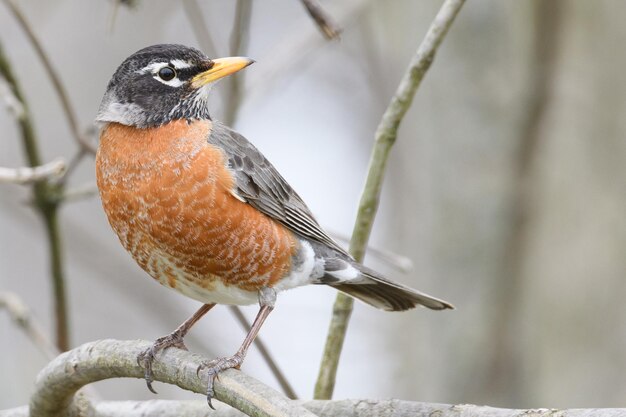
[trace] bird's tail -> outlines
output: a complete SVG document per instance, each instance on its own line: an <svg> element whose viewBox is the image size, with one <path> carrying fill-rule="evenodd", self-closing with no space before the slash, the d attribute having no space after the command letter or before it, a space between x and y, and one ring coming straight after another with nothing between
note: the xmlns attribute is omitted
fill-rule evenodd
<svg viewBox="0 0 626 417"><path fill-rule="evenodd" d="M454 307L449 303L398 283L388 280L376 272L358 263L337 259L326 259L326 273L320 282L331 286L342 292L346 293L374 307L390 311L404 311L421 305L434 310L453 309Z"/></svg>

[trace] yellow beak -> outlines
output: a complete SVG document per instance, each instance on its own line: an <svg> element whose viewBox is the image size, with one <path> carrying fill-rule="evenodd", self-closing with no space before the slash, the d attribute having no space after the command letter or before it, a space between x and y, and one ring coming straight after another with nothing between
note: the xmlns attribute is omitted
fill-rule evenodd
<svg viewBox="0 0 626 417"><path fill-rule="evenodd" d="M199 88L224 77L234 73L246 67L255 62L254 60L246 57L228 57L226 58L221 58L212 60L213 66L208 70L200 73L193 77L192 82L192 86L195 88Z"/></svg>

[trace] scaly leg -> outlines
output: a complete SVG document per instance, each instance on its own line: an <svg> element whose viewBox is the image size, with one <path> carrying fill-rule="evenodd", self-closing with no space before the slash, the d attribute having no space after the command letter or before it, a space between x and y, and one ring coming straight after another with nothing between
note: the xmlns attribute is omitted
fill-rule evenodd
<svg viewBox="0 0 626 417"><path fill-rule="evenodd" d="M152 364L157 353L170 347L176 347L180 349L187 350L185 345L183 339L193 325L211 309L216 304L205 304L188 319L169 335L158 338L151 347L145 350L137 356L137 360L138 364L144 367L145 372L144 375L148 388L152 393L156 393L152 386L152 382L154 381L152 369Z"/></svg>
<svg viewBox="0 0 626 417"><path fill-rule="evenodd" d="M230 357L216 359L211 361L203 362L197 369L198 374L205 368L208 374L207 401L210 407L214 409L211 401L214 395L214 391L213 387L215 379L221 371L232 368L238 369L244 360L249 347L256 337L265 320L273 309L276 301L276 292L271 288L264 287L259 292L259 299L260 309L250 329L237 353Z"/></svg>

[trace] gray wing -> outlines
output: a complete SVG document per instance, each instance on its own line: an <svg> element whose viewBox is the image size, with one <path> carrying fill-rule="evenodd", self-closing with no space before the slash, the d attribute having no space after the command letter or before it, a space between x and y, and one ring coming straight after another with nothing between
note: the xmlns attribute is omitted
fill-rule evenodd
<svg viewBox="0 0 626 417"><path fill-rule="evenodd" d="M349 256L320 226L304 202L260 151L253 146L245 137L221 124L214 122L208 142L218 147L224 151L228 159L228 163L235 177L238 195L243 198L246 202L302 237L326 245L343 254Z"/></svg>

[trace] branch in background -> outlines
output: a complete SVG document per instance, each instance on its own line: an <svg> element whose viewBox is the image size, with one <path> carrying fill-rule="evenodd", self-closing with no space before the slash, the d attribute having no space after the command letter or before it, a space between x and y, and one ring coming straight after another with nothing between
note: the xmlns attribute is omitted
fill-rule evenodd
<svg viewBox="0 0 626 417"><path fill-rule="evenodd" d="M44 67L61 102L62 107L71 132L78 145L86 151L95 155L95 147L90 143L86 139L79 129L77 118L70 102L69 97L59 77L42 45L29 24L24 15L15 3L11 0L4 0L5 4L11 12L16 20L23 29L35 51L41 60Z"/></svg>
<svg viewBox="0 0 626 417"><path fill-rule="evenodd" d="M493 354L486 371L488 385L486 390L507 399L513 404L525 398L524 385L520 382L524 379L523 366L520 360L520 347L518 341L517 327L510 323L518 323L522 310L520 294L524 294L524 263L528 251L534 202L532 198L535 161L542 149L542 128L553 99L553 84L557 75L558 53L563 29L562 20L565 13L564 2L556 0L549 1L535 0L532 4L534 25L532 35L531 59L526 60L531 78L527 82L526 94L521 101L521 119L516 157L512 164L513 176L510 188L512 195L509 203L511 220L507 238L504 243L504 254L501 258L502 264L501 276L507 278L495 281L493 310L495 314L490 322L489 331Z"/></svg>
<svg viewBox="0 0 626 417"><path fill-rule="evenodd" d="M60 181L62 184L66 184L68 179L78 166L85 156L86 152L83 148L79 148L76 152L69 160L65 174Z"/></svg>
<svg viewBox="0 0 626 417"><path fill-rule="evenodd" d="M252 0L237 0L235 14L235 18L231 35L229 52L231 56L241 56L246 55L249 41L252 6ZM234 127L242 100L243 84L245 73L239 75L228 79L228 87L224 99L224 122L227 126Z"/></svg>
<svg viewBox="0 0 626 417"><path fill-rule="evenodd" d="M66 168L64 161L60 159L57 159L46 164L34 167L6 168L0 166L0 183L5 183L26 184L41 180L54 178L62 176Z"/></svg>
<svg viewBox="0 0 626 417"><path fill-rule="evenodd" d="M263 340L258 337L255 340L255 345L261 355L267 364L286 396L291 399L298 399L297 394L283 373L278 366L278 365L271 355ZM246 318L241 309L237 306L232 305L228 307L246 332L250 332L251 325Z"/></svg>
<svg viewBox="0 0 626 417"><path fill-rule="evenodd" d="M109 29L112 32L114 28L117 17L117 14L120 6L124 6L130 9L134 9L138 6L139 0L113 0L113 7L111 13Z"/></svg>
<svg viewBox="0 0 626 417"><path fill-rule="evenodd" d="M56 346L62 351L69 349L69 322L62 257L61 241L59 233L58 222L59 195L63 194L63 184L54 184L45 179L32 184L35 204L36 209L44 221L48 241L52 284L53 288L56 328ZM28 107L19 85L13 73L10 63L4 53L2 46L0 44L0 74L10 86L14 96L21 104L23 111L22 117L18 119L18 124L26 157L29 165L33 167L42 165L37 139Z"/></svg>
<svg viewBox="0 0 626 417"><path fill-rule="evenodd" d="M212 57L217 57L218 52L212 40L201 9L196 0L182 0L183 9L190 24L195 37L200 47L207 56Z"/></svg>
<svg viewBox="0 0 626 417"><path fill-rule="evenodd" d="M411 272L414 268L413 262L409 257L392 252L388 250L370 245L368 245L366 249L367 252L389 266L401 272L406 273ZM330 235L335 239L346 243L350 241L349 237L341 233L330 231Z"/></svg>
<svg viewBox="0 0 626 417"><path fill-rule="evenodd" d="M136 359L139 353L151 346L149 341L129 341L104 340L85 344L61 355L48 364L38 375L30 404L30 417L43 417L69 415L76 410L75 394L78 389L90 383L106 379L125 377L144 379L144 368L138 364ZM215 382L215 398L251 416L292 416L314 417L312 413L256 380L237 370L230 369L220 373ZM206 373L197 374L197 368L206 358L180 349L170 348L161 353L153 368L155 380L176 385L186 390L206 395L207 380ZM210 412L205 401L206 413Z"/></svg>
<svg viewBox="0 0 626 417"><path fill-rule="evenodd" d="M272 58L251 72L250 78L253 82L246 92L246 100L251 103L257 97L263 97L266 92L276 88L276 83L282 82L286 79L285 75L290 73L295 69L299 70L310 58L310 52L329 45L324 39L319 37L317 33L312 31L300 30L289 36L272 48L270 52L264 55ZM347 27L352 22L356 20L366 8L372 0L352 0L342 2L336 6L340 8L336 13L336 17L343 27Z"/></svg>
<svg viewBox="0 0 626 417"><path fill-rule="evenodd" d="M53 344L49 341L38 322L34 319L29 309L26 305L16 294L8 292L0 292L0 309L5 309L9 314L12 319L25 333L37 348L50 360L57 356L59 352Z"/></svg>
<svg viewBox="0 0 626 417"><path fill-rule="evenodd" d="M321 31L328 40L339 39L339 36L342 30L332 18L322 7L317 0L301 0L302 3L311 17L315 22Z"/></svg>
<svg viewBox="0 0 626 417"><path fill-rule="evenodd" d="M350 252L357 261L362 261L379 203L381 188L389 153L396 139L399 126L412 101L415 94L424 76L434 59L435 53L463 4L465 0L446 0L431 24L425 37L411 61L376 130L374 146L370 160L366 182L361 198L350 246ZM353 298L338 292L334 307L326 344L315 389L314 399L331 399L334 388L338 364L353 304Z"/></svg>
<svg viewBox="0 0 626 417"><path fill-rule="evenodd" d="M21 103L15 96L12 91L10 86L4 77L0 75L0 98L4 101L6 106L10 113L12 113L15 118L19 120L24 116L24 109Z"/></svg>
<svg viewBox="0 0 626 417"><path fill-rule="evenodd" d="M64 202L78 201L94 197L98 195L98 189L96 183L89 183L71 188L66 189L64 193L60 196L60 200Z"/></svg>

